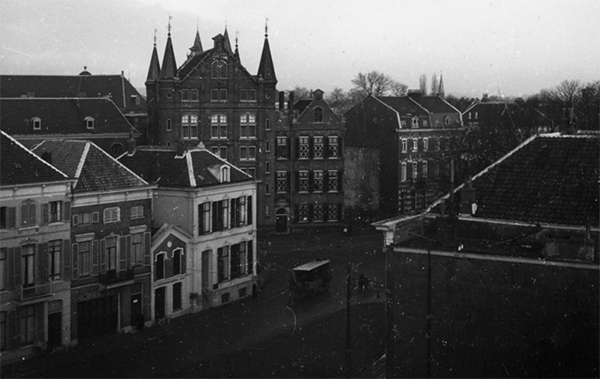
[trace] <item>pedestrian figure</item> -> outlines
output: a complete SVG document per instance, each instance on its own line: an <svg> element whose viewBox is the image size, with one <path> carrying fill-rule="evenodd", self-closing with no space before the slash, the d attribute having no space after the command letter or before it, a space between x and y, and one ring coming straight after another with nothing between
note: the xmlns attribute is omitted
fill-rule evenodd
<svg viewBox="0 0 600 379"><path fill-rule="evenodd" d="M361 273L358 280L359 291L362 292L364 291L368 284L368 279Z"/></svg>
<svg viewBox="0 0 600 379"><path fill-rule="evenodd" d="M252 294L253 300L257 300L256 299L258 295L258 289L256 284L253 284L252 289Z"/></svg>

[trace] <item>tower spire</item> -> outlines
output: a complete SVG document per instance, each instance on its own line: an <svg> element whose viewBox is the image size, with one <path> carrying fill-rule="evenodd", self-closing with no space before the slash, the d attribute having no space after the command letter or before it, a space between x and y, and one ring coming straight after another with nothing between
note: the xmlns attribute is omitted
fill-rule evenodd
<svg viewBox="0 0 600 379"><path fill-rule="evenodd" d="M265 82L270 82L276 85L277 81L270 49L268 37L268 27L266 22L265 24L265 39L264 43L261 57L258 70L258 77L261 78Z"/></svg>
<svg viewBox="0 0 600 379"><path fill-rule="evenodd" d="M177 67L175 59L171 37L171 20L173 18L169 15L168 31L168 35L167 42L163 59L162 68L160 72L160 78L175 78L177 75Z"/></svg>
<svg viewBox="0 0 600 379"><path fill-rule="evenodd" d="M440 73L440 78L438 90L438 96L442 97L440 98L445 98L444 86L443 81L443 72Z"/></svg>
<svg viewBox="0 0 600 379"><path fill-rule="evenodd" d="M225 25L224 38L224 49L230 53L233 54L233 50L232 50L228 32L227 27L227 25Z"/></svg>
<svg viewBox="0 0 600 379"><path fill-rule="evenodd" d="M160 74L160 67L158 55L156 46L157 44L157 36L156 34L157 32L155 28L154 35L154 44L150 64L146 81L151 81L156 80L159 78Z"/></svg>

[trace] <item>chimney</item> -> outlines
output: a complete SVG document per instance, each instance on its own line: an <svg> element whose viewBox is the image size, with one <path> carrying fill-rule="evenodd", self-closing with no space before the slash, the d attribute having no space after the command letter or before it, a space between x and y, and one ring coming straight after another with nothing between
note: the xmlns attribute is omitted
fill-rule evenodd
<svg viewBox="0 0 600 379"><path fill-rule="evenodd" d="M422 94L420 90L409 90L408 93L408 97L420 104L421 102L421 100Z"/></svg>
<svg viewBox="0 0 600 379"><path fill-rule="evenodd" d="M564 134L568 135L571 134L575 134L575 125L576 117L572 105L567 105L563 110L563 117L560 122L559 126L559 130L560 134Z"/></svg>
<svg viewBox="0 0 600 379"><path fill-rule="evenodd" d="M176 157L178 157L180 158L184 156L187 149L186 150L186 145L181 141L180 140L175 143L177 144L176 151Z"/></svg>
<svg viewBox="0 0 600 379"><path fill-rule="evenodd" d="M132 133L130 133L130 136L128 140L127 141L127 145L128 155L131 156L134 154L136 147L136 141L133 137Z"/></svg>
<svg viewBox="0 0 600 379"><path fill-rule="evenodd" d="M285 107L285 95L284 91L280 91L279 94L279 110L283 110Z"/></svg>
<svg viewBox="0 0 600 379"><path fill-rule="evenodd" d="M294 99L294 92L292 91L290 91L289 96L288 106L288 110L292 113L293 113Z"/></svg>
<svg viewBox="0 0 600 379"><path fill-rule="evenodd" d="M469 217L474 215L476 211L477 207L475 196L475 190L472 185L471 176L467 180L465 187L462 188L461 195L460 209L459 214L464 217Z"/></svg>

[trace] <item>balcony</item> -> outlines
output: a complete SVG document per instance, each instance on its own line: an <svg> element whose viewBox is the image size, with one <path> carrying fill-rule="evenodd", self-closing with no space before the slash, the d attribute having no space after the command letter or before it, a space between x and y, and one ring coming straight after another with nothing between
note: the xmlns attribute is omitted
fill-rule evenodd
<svg viewBox="0 0 600 379"><path fill-rule="evenodd" d="M134 281L134 269L130 268L125 271L110 270L103 274L99 274L98 280L100 284L105 286L108 288L112 288L128 284Z"/></svg>
<svg viewBox="0 0 600 379"><path fill-rule="evenodd" d="M18 300L22 301L27 301L34 300L46 297L52 296L53 293L52 288L52 283L44 283L25 287L21 286L17 287L16 295Z"/></svg>

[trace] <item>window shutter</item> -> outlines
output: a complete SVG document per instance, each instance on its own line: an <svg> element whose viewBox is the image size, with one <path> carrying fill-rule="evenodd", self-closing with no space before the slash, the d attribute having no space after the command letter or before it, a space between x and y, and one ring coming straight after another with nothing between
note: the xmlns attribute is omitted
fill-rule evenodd
<svg viewBox="0 0 600 379"><path fill-rule="evenodd" d="M28 226L35 226L37 223L37 204L35 203L31 203L30 206L29 211L31 216L30 219L32 222L32 224Z"/></svg>
<svg viewBox="0 0 600 379"><path fill-rule="evenodd" d="M169 278L173 276L174 274L173 266L174 262L174 254L173 249L165 254L164 266L164 270L165 274L164 278Z"/></svg>
<svg viewBox="0 0 600 379"><path fill-rule="evenodd" d="M204 226L203 221L202 204L199 204L197 208L198 222L198 235L202 235L203 234Z"/></svg>
<svg viewBox="0 0 600 379"><path fill-rule="evenodd" d="M238 220L236 212L237 210L237 198L232 198L230 201L230 227L232 228L238 226L237 223Z"/></svg>
<svg viewBox="0 0 600 379"><path fill-rule="evenodd" d="M71 261L70 240L63 240L62 255L62 276L65 281L69 281L71 277Z"/></svg>
<svg viewBox="0 0 600 379"><path fill-rule="evenodd" d="M342 186L343 180L343 170L338 170L337 173L338 177L337 188L340 193L343 191L343 184Z"/></svg>
<svg viewBox="0 0 600 379"><path fill-rule="evenodd" d="M76 243L72 244L72 280L74 280L78 278L78 245L79 244Z"/></svg>
<svg viewBox="0 0 600 379"><path fill-rule="evenodd" d="M18 333L16 325L17 325L17 311L7 311L6 314L7 319L6 342L8 350L17 349L17 338L11 338L14 336L16 337Z"/></svg>
<svg viewBox="0 0 600 379"><path fill-rule="evenodd" d="M247 205L247 224L250 225L253 223L253 207L252 196L248 196L247 199L246 203Z"/></svg>
<svg viewBox="0 0 600 379"><path fill-rule="evenodd" d="M287 142L287 153L286 157L287 159L291 159L291 138L289 137L286 138Z"/></svg>
<svg viewBox="0 0 600 379"><path fill-rule="evenodd" d="M186 257L185 248L181 251L180 261L181 259L181 273L184 274L186 273L187 267Z"/></svg>
<svg viewBox="0 0 600 379"><path fill-rule="evenodd" d="M63 203L63 220L66 221L70 220L71 210L71 202L67 201Z"/></svg>
<svg viewBox="0 0 600 379"><path fill-rule="evenodd" d="M248 267L248 271L249 275L254 273L254 269L253 244L253 240L247 242L247 257Z"/></svg>
<svg viewBox="0 0 600 379"><path fill-rule="evenodd" d="M144 252L145 262L146 265L150 265L151 257L151 233L149 232L145 232L144 234L144 238L142 246L143 252Z"/></svg>
<svg viewBox="0 0 600 379"><path fill-rule="evenodd" d="M92 223L98 223L99 221L99 212L93 212L92 215Z"/></svg>
<svg viewBox="0 0 600 379"><path fill-rule="evenodd" d="M49 203L46 203L42 204L42 225L47 225L49 222Z"/></svg>
<svg viewBox="0 0 600 379"><path fill-rule="evenodd" d="M91 249L92 247L92 275L98 275L99 271L99 262L100 260L98 248L98 241L93 239Z"/></svg>
<svg viewBox="0 0 600 379"><path fill-rule="evenodd" d="M100 260L100 273L103 274L106 272L106 264L107 260L106 247L106 241L107 240L104 239L100 240L100 250L99 254Z"/></svg>
<svg viewBox="0 0 600 379"><path fill-rule="evenodd" d="M119 239L120 244L118 253L119 269L121 271L125 271L127 268L126 264L127 248L127 237L129 236L120 236Z"/></svg>
<svg viewBox="0 0 600 379"><path fill-rule="evenodd" d="M39 252L38 257L35 261L37 265L37 276L36 283L44 283L48 282L49 275L48 264L49 261L48 256L48 243L46 242L38 245Z"/></svg>
<svg viewBox="0 0 600 379"><path fill-rule="evenodd" d="M127 235L125 245L126 243L126 251L125 255L126 259L126 267L128 268L132 267L131 250L131 235Z"/></svg>
<svg viewBox="0 0 600 379"><path fill-rule="evenodd" d="M218 282L222 282L223 280L223 262L222 257L223 251L222 253L222 248L220 248L219 247L217 256L218 266Z"/></svg>
<svg viewBox="0 0 600 379"><path fill-rule="evenodd" d="M15 261L16 257L15 248L8 248L7 251L7 262L6 260L7 268L7 277L8 275L7 282L7 289L11 291L14 287L16 283L15 282Z"/></svg>
<svg viewBox="0 0 600 379"><path fill-rule="evenodd" d="M21 274L21 248L17 246L14 250L14 261L13 259L14 267L14 285L17 286L21 285L22 281Z"/></svg>
<svg viewBox="0 0 600 379"><path fill-rule="evenodd" d="M72 220L73 218L72 224L73 222L73 226L77 226L79 223L79 216L80 215L76 214L74 216L73 214Z"/></svg>
<svg viewBox="0 0 600 379"><path fill-rule="evenodd" d="M221 229L218 226L218 202L212 202L212 229L213 231L217 231Z"/></svg>
<svg viewBox="0 0 600 379"><path fill-rule="evenodd" d="M16 226L16 208L14 207L9 207L8 210L8 228L10 229L14 229Z"/></svg>
<svg viewBox="0 0 600 379"><path fill-rule="evenodd" d="M21 215L20 219L21 223L21 226L25 226L25 225L29 226L28 207L26 203L22 203L21 206Z"/></svg>
<svg viewBox="0 0 600 379"><path fill-rule="evenodd" d="M343 147L342 143L343 143L342 139L339 135L338 138L338 157L342 158L343 156Z"/></svg>

